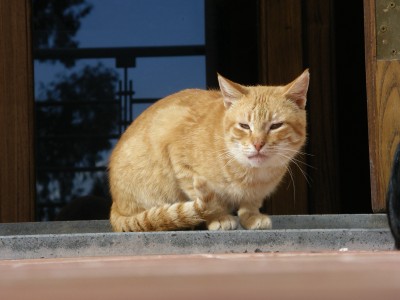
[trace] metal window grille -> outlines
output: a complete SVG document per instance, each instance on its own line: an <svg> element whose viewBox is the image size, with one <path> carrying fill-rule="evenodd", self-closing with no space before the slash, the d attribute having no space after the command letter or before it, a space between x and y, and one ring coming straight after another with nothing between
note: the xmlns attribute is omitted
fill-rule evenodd
<svg viewBox="0 0 400 300"><path fill-rule="evenodd" d="M134 98L133 82L128 75L129 69L134 68L138 57L205 56L205 48L202 44L193 46L151 47L100 48L62 49L39 49L34 51L34 60L41 60L84 59L94 59L111 58L115 59L115 67L123 70L123 75L116 88L117 92L113 100L85 101L80 100L74 101L35 101L36 112L40 111L45 114L46 109L55 109L58 107L62 109L68 106L83 106L87 105L96 106L112 106L118 110L118 128L114 134L101 134L88 132L80 134L65 135L37 133L36 139L38 147L42 144L60 141L75 143L96 141L103 140L116 140L133 120L133 106L139 104L149 104L154 103L157 99L150 98L142 99ZM51 176L57 176L57 174L66 173L76 174L77 173L106 174L106 165L93 165L78 166L36 165L37 177L46 174L54 174ZM53 220L59 209L67 203L68 199L62 194L57 202L50 199L37 199L37 220Z"/></svg>

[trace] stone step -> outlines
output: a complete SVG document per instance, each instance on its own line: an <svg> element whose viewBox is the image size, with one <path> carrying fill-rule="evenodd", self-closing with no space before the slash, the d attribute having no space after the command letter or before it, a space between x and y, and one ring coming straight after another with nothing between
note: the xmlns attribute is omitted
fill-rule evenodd
<svg viewBox="0 0 400 300"><path fill-rule="evenodd" d="M292 216L271 216L273 224L273 230L252 231L240 229L233 231L185 231L130 233L112 233L108 221L82 221L0 224L0 259L49 258L88 256L160 255L167 254L232 253L275 252L316 251L367 251L392 250L394 242L388 227L386 215L381 214L371 215L314 215Z"/></svg>

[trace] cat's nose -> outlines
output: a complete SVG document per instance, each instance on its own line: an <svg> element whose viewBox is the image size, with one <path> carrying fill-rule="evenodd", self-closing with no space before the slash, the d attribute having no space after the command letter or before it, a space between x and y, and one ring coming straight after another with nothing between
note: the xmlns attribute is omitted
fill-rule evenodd
<svg viewBox="0 0 400 300"><path fill-rule="evenodd" d="M265 144L264 142L258 142L254 143L254 145L255 149L259 152L261 149Z"/></svg>

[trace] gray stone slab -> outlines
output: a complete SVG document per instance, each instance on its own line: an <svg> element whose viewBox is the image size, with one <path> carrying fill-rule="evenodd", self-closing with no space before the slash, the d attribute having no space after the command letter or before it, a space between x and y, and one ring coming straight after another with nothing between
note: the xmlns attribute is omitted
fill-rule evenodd
<svg viewBox="0 0 400 300"><path fill-rule="evenodd" d="M38 222L10 223L6 223L0 224L0 236L19 235L26 235L49 234L61 234L84 233L97 233L112 232L111 227L108 220L93 220L89 221L72 221Z"/></svg>
<svg viewBox="0 0 400 300"><path fill-rule="evenodd" d="M133 233L112 233L109 221L85 221L34 223L0 224L0 259L49 258L88 256L155 255L168 254L230 253L313 251L350 250L363 250L367 251L392 250L394 242L388 227L386 215L328 215L294 216L272 216L273 230L252 231L242 230L213 232L209 231L188 231Z"/></svg>
<svg viewBox="0 0 400 300"><path fill-rule="evenodd" d="M367 229L388 228L388 222L386 214L342 214L338 215L299 215L271 216L273 225L273 229Z"/></svg>
<svg viewBox="0 0 400 300"><path fill-rule="evenodd" d="M367 229L388 228L388 222L385 214L357 214L355 215L346 214L342 215L304 215L282 216L271 216L274 229L354 229ZM103 233L112 231L108 220L92 221L73 221L49 222L6 223L0 224L0 236L13 235L57 234L80 233Z"/></svg>
<svg viewBox="0 0 400 300"><path fill-rule="evenodd" d="M0 259L51 258L89 256L157 255L174 254L229 253L274 252L349 250L392 250L394 242L389 229L307 229L289 229L287 230L274 230L252 231L243 230L214 232L204 231L159 232L147 233L93 233L28 235L4 236L0 238Z"/></svg>

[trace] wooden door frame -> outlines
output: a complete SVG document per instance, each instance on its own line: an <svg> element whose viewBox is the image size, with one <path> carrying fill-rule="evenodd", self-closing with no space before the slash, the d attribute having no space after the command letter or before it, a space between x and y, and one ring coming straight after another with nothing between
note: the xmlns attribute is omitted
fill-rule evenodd
<svg viewBox="0 0 400 300"><path fill-rule="evenodd" d="M289 82L297 76L306 68L310 68L310 87L308 93L307 107L308 119L310 125L308 129L309 137L305 151L311 155L305 158L307 165L293 166L296 194L293 198L293 191L284 184L272 198L269 210L275 214L290 213L288 214L314 213L323 214L340 212L340 189L339 174L336 149L338 148L335 104L334 83L335 70L333 56L333 24L332 19L333 13L332 0L321 1L317 0L308 0L304 2L300 0L261 0L260 5L260 76L261 82L274 85ZM302 168L309 176L309 184L298 167Z"/></svg>
<svg viewBox="0 0 400 300"><path fill-rule="evenodd" d="M34 220L34 188L35 184L34 167L34 112L33 89L33 76L30 25L31 5L31 0L0 0L0 92L0 204L0 222L25 222Z"/></svg>
<svg viewBox="0 0 400 300"><path fill-rule="evenodd" d="M386 193L388 185L391 168L396 147L400 141L400 63L399 56L393 59L381 58L377 56L377 24L376 17L377 13L376 9L376 0L364 0L365 55L366 67L367 97L370 164L371 190L371 196L372 208L375 213L386 212Z"/></svg>
<svg viewBox="0 0 400 300"><path fill-rule="evenodd" d="M301 1L284 0L280 1L268 0L259 1L259 82L268 85L281 85L292 81L303 72L306 67L303 60L303 43L301 39L303 34L302 21L302 12ZM304 175L307 173L305 166L302 162L308 158L304 157L297 162L290 165L290 173L287 173L282 183L274 194L265 203L265 211L272 214L307 214L309 211L308 200L308 191L307 180Z"/></svg>

